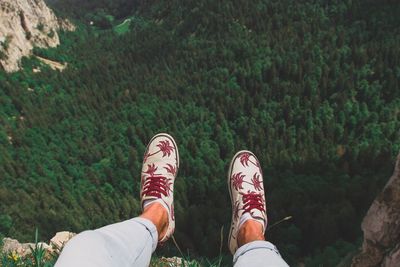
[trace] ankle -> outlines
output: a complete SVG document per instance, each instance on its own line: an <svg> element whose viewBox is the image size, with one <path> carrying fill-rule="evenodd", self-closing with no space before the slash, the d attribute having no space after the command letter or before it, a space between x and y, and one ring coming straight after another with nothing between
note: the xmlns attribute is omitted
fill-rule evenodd
<svg viewBox="0 0 400 267"><path fill-rule="evenodd" d="M257 241L259 240L264 241L265 239L263 231L263 227L261 223L251 219L250 219L246 221L245 221L238 231L238 235L237 239L238 243L238 247L242 246L253 241Z"/></svg>
<svg viewBox="0 0 400 267"><path fill-rule="evenodd" d="M158 202L155 202L145 207L143 213L138 217L141 217L150 220L156 227L158 234L159 239L161 239L165 234L167 230L168 226L168 214L166 209L162 204Z"/></svg>

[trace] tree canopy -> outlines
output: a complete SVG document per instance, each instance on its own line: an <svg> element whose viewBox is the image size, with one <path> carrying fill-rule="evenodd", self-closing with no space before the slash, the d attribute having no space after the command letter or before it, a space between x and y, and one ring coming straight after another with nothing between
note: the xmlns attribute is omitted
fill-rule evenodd
<svg viewBox="0 0 400 267"><path fill-rule="evenodd" d="M133 1L129 33L118 35L111 30L101 30L88 26L80 12L102 8L111 15L123 17L125 1L89 1L59 0L53 2L59 13L75 14L78 30L71 33L61 32L61 47L45 50L35 49L35 54L69 64L65 72L52 71L33 57L23 60L24 70L13 74L0 73L0 233L30 241L36 225L46 238L61 230L80 231L134 217L140 212L139 194L141 163L146 144L154 134L164 131L174 135L180 150L181 166L175 189L177 227L175 236L179 244L194 255L218 256L221 226L228 230L231 211L226 181L228 164L235 151L248 148L258 156L263 168L270 224L290 215L293 219L267 231L267 238L276 244L290 264L306 262L307 266L332 265L356 245L361 235L360 222L375 195L385 182L391 171L394 157L400 149L400 61L399 6L395 1L327 0L278 1L256 0L215 1L207 0ZM163 249L168 253L175 252L172 245ZM41 73L33 73L32 68L41 67Z"/></svg>

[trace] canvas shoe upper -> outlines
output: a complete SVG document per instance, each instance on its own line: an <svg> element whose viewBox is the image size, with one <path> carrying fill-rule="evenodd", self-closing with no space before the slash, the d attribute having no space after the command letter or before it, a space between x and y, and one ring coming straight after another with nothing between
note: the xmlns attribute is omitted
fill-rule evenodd
<svg viewBox="0 0 400 267"><path fill-rule="evenodd" d="M141 201L142 209L145 201L150 200L159 200L167 209L169 223L165 236L159 238L161 243L165 241L173 234L175 227L174 208L173 199L174 183L179 167L179 155L176 143L170 135L163 133L161 133L154 136L148 144L144 157L141 175Z"/></svg>
<svg viewBox="0 0 400 267"><path fill-rule="evenodd" d="M234 254L238 248L237 236L239 229L240 218L243 214L248 213L252 219L261 223L263 228L264 233L267 225L266 205L265 196L263 185L263 177L261 167L259 162L255 155L252 152L243 150L245 151L240 151L233 157L228 174L228 186L230 194L232 206L232 221L228 241L229 248L232 254Z"/></svg>

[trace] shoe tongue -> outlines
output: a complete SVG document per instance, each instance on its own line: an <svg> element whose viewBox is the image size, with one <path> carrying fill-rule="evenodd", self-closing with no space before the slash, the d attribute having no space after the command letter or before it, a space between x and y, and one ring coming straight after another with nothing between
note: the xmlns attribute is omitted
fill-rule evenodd
<svg viewBox="0 0 400 267"><path fill-rule="evenodd" d="M141 204L142 210L144 210L145 206L146 206L148 205L144 205L150 203L158 199L157 197L153 196L144 195L143 197L142 195Z"/></svg>
<svg viewBox="0 0 400 267"><path fill-rule="evenodd" d="M169 207L168 205L163 199L151 197L149 197L146 199L144 198L142 202L143 211L146 207L146 206L150 205L156 202L161 204L166 210L169 214L171 212Z"/></svg>
<svg viewBox="0 0 400 267"><path fill-rule="evenodd" d="M264 212L261 211L257 209L253 209L251 212L250 217L251 215L251 219L255 220L261 223L263 227L263 228L264 233L267 226L267 219Z"/></svg>

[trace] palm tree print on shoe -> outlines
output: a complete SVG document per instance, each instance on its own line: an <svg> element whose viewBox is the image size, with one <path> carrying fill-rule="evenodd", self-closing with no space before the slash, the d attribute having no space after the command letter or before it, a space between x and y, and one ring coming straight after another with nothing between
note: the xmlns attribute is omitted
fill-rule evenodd
<svg viewBox="0 0 400 267"><path fill-rule="evenodd" d="M169 239L169 237L173 234L175 227L173 196L174 184L179 167L179 155L177 146L175 140L169 135L165 133L161 133L154 136L148 144L144 157L141 176L141 204L143 209L144 201L151 200L160 200L167 208L168 217L169 221L168 228L165 235L161 237L159 242L162 243Z"/></svg>
<svg viewBox="0 0 400 267"><path fill-rule="evenodd" d="M264 188L263 187L263 179L261 167L259 161L253 153L249 151L239 151L233 158L231 162L228 174L228 186L230 194L232 206L232 221L228 241L229 248L232 254L234 254L238 248L237 236L239 229L239 225L240 219L243 214L247 213L255 220L262 223L264 233L267 225L266 205Z"/></svg>

